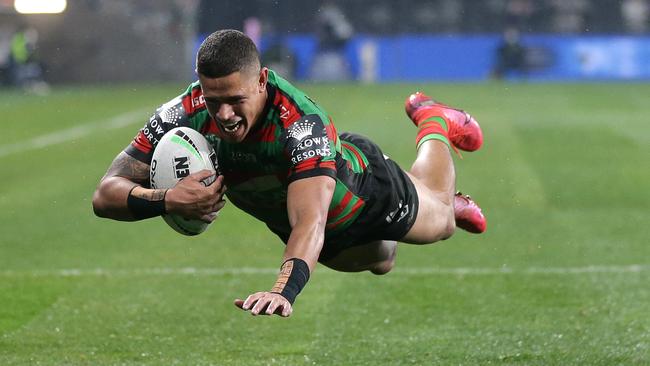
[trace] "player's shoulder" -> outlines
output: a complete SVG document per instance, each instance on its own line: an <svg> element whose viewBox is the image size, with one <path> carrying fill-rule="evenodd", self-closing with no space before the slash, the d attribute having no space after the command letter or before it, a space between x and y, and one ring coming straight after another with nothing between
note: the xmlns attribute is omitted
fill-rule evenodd
<svg viewBox="0 0 650 366"><path fill-rule="evenodd" d="M197 80L190 84L183 94L180 95L181 102L187 114L191 116L197 113L202 112L206 110L205 101L199 81Z"/></svg>
<svg viewBox="0 0 650 366"><path fill-rule="evenodd" d="M155 111L152 118L157 120L164 125L172 127L187 126L192 126L197 123L192 123L192 119L201 118L207 112L202 91L198 81L192 83L180 94L159 106Z"/></svg>
<svg viewBox="0 0 650 366"><path fill-rule="evenodd" d="M269 71L268 83L272 92L271 96L273 105L277 110L277 115L285 128L296 122L305 116L312 115L318 115L326 125L329 121L329 116L326 111L303 91L270 69Z"/></svg>
<svg viewBox="0 0 650 366"><path fill-rule="evenodd" d="M197 81L190 84L183 92L159 106L156 110L157 114L171 113L170 117L176 114L184 114L190 116L201 110L205 109L205 101L198 81Z"/></svg>

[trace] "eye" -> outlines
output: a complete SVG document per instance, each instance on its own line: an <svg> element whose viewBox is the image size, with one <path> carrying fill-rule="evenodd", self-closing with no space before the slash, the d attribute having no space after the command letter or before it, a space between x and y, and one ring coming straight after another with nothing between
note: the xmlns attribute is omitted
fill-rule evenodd
<svg viewBox="0 0 650 366"><path fill-rule="evenodd" d="M206 101L206 106L210 109L219 109L220 104L219 102L211 101Z"/></svg>

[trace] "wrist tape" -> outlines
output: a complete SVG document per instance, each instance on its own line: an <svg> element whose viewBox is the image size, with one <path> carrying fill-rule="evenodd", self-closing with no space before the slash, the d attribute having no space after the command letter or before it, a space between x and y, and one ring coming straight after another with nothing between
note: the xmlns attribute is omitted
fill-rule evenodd
<svg viewBox="0 0 650 366"><path fill-rule="evenodd" d="M130 190L127 200L127 206L129 210L137 220L144 219L159 216L166 213L165 202L165 195L167 191L165 191L161 199L151 201L144 198L137 197L132 194L134 189L138 187L137 185Z"/></svg>
<svg viewBox="0 0 650 366"><path fill-rule="evenodd" d="M291 305L294 303L295 299L307 282L310 276L309 268L306 262L299 258L292 258L287 260L282 264L280 273L277 281L271 292L278 293L287 299Z"/></svg>

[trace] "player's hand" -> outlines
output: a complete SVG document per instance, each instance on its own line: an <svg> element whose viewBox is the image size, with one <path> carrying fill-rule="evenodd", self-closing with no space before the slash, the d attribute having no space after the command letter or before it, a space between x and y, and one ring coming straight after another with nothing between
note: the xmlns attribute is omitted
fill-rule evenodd
<svg viewBox="0 0 650 366"><path fill-rule="evenodd" d="M250 311L252 315L270 315L275 314L284 317L290 316L292 312L292 306L287 299L278 293L266 292L258 292L247 297L246 300L236 299L233 304L241 309L246 311Z"/></svg>
<svg viewBox="0 0 650 366"><path fill-rule="evenodd" d="M217 216L217 212L226 205L223 198L226 188L223 183L224 177L219 175L212 184L206 186L205 181L209 181L215 174L208 170L202 170L184 178L178 182L176 186L168 190L165 196L165 202L167 213L171 213L179 215L187 219L199 219L205 222L212 222Z"/></svg>

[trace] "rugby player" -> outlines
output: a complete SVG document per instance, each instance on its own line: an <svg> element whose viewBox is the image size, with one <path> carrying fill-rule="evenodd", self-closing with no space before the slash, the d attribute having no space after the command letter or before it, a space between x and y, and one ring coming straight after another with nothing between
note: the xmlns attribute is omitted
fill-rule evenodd
<svg viewBox="0 0 650 366"><path fill-rule="evenodd" d="M467 196L455 193L455 173L450 149L473 151L481 147L483 138L478 123L467 113L436 102L424 94L416 93L406 99L405 112L417 128L417 156L409 171L405 171L383 153L377 145L361 135L337 132L329 114L305 94L271 70L261 66L258 51L252 41L238 30L221 30L210 35L201 45L197 55L196 70L199 78L185 92L159 108L130 144L117 156L100 182L93 197L94 211L98 216L127 221L139 220L170 213L211 222L225 203L224 195L236 206L265 223L286 245L277 281L272 288L235 301L236 306L253 314L290 316L295 298L308 280L318 262L335 270L348 272L369 271L375 274L385 274L393 268L397 243L428 244L449 238L457 226L476 234L485 231L486 221L479 207ZM206 170L188 176L171 189L149 189L149 168L154 148L165 132L177 126L188 126L202 133L217 150L220 173L213 184L206 186L201 182L213 174Z"/></svg>

